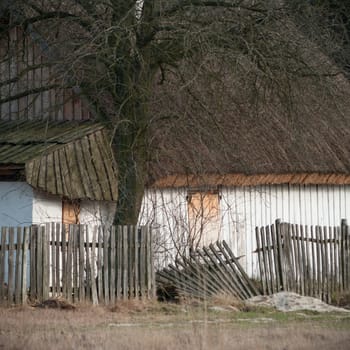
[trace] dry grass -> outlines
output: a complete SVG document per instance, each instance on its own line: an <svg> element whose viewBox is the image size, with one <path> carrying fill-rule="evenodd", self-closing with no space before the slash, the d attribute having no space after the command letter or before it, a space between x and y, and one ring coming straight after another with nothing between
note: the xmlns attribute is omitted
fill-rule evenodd
<svg viewBox="0 0 350 350"><path fill-rule="evenodd" d="M350 316L337 314L324 315L304 312L285 314L266 309L257 311L241 312L230 309L235 301L221 296L209 303L204 304L197 301L191 301L178 305L153 302L131 301L117 304L114 308L93 307L86 305L79 305L76 310L46 309L28 307L20 308L0 308L0 349L121 349L168 350L179 349L183 350L206 349L328 349L348 349L350 340Z"/></svg>

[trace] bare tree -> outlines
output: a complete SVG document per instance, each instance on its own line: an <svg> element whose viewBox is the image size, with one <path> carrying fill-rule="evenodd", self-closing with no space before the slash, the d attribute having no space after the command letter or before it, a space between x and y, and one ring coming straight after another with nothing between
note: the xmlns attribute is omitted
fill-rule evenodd
<svg viewBox="0 0 350 350"><path fill-rule="evenodd" d="M235 159L234 144L227 131L235 127L232 114L249 121L269 112L291 117L300 111L300 103L295 103L296 95L302 95L305 81L322 86L325 78L338 74L327 59L313 59L316 46L301 33L295 23L295 11L281 1L239 0L53 0L14 0L2 2L0 15L3 19L0 26L0 34L5 37L12 28L19 27L36 42L45 58L41 63L50 69L51 79L41 89L56 87L72 88L74 93L86 99L95 118L104 122L113 131L111 139L118 165L119 177L116 223L136 224L145 187L159 176L169 174L174 170L189 174L224 172L224 159ZM1 100L6 103L15 97L10 96ZM28 70L34 67L22 67Z"/></svg>

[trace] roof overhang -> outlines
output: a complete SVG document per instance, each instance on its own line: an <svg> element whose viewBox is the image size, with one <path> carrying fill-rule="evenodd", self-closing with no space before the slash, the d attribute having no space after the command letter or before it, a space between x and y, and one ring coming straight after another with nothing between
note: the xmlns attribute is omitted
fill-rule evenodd
<svg viewBox="0 0 350 350"><path fill-rule="evenodd" d="M117 169L113 154L106 135L102 129L80 138L65 145L52 150L32 159L27 162L25 167L26 181L33 187L54 195L59 195L71 199L86 199L104 201L116 201L118 197L118 182Z"/></svg>
<svg viewBox="0 0 350 350"><path fill-rule="evenodd" d="M17 165L0 165L0 181L14 181L23 180L25 179L25 175L24 164L23 165L19 165L15 164Z"/></svg>
<svg viewBox="0 0 350 350"><path fill-rule="evenodd" d="M332 174L310 173L299 173L291 174L256 174L252 175L240 174L229 174L221 175L215 174L193 175L170 175L159 179L152 183L150 187L155 188L184 187L201 187L224 186L247 186L270 185L280 185L284 184L301 185L350 185L350 174Z"/></svg>
<svg viewBox="0 0 350 350"><path fill-rule="evenodd" d="M7 181L25 181L36 189L71 199L84 199L104 201L116 201L118 197L118 174L108 130L101 123L91 122L76 123L70 122L53 122L49 124L45 121L25 122L0 122L0 128L2 132L0 136L0 180Z"/></svg>

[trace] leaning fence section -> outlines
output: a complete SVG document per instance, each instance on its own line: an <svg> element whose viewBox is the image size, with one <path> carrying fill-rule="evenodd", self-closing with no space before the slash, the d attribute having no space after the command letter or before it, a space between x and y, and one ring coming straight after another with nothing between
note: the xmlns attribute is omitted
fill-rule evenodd
<svg viewBox="0 0 350 350"><path fill-rule="evenodd" d="M256 234L257 250L262 287L264 294L271 294L281 290L297 292L303 295L317 297L327 302L331 302L332 296L345 291L350 291L350 231L346 220L342 220L340 227L310 226L284 223L277 220L274 225L256 228Z"/></svg>
<svg viewBox="0 0 350 350"><path fill-rule="evenodd" d="M41 301L51 297L62 297L71 302L90 301L94 304L109 304L121 299L142 298L152 298L155 294L155 277L153 265L152 240L151 231L146 227L123 226L103 227L99 226L91 227L83 225L65 225L53 223L38 226L11 228L5 227L1 228L0 247L0 303L13 304L25 303L28 297L31 301Z"/></svg>
<svg viewBox="0 0 350 350"><path fill-rule="evenodd" d="M201 299L206 299L210 297L221 295L229 295L241 300L247 299L260 293L249 278L225 241L222 241L194 251L187 257L183 256L177 259L174 264L169 264L168 268L158 271L156 275L157 284L159 289L159 294L164 296L165 299L174 297L171 293L175 294L175 296L193 297Z"/></svg>

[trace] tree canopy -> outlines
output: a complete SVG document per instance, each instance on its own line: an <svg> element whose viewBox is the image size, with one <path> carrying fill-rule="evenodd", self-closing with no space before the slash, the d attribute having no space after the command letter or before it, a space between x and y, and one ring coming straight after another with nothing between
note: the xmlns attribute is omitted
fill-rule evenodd
<svg viewBox="0 0 350 350"><path fill-rule="evenodd" d="M334 93L329 78L343 73L348 67L347 56L349 28L347 7L336 1L287 2L274 0L66 0L15 0L3 1L0 7L0 36L6 36L11 29L19 26L39 47L55 79L55 84L69 88L87 100L95 118L107 124L112 132L111 138L119 170L119 197L117 205L116 223L136 223L144 189L155 174L150 171L150 163L176 163L180 160L159 156L161 148L178 148L182 153L193 148L211 161L210 171L221 170L210 150L212 146L222 150L223 157L231 140L227 134L228 125L234 127L231 115L237 115L241 118L266 118L267 106L276 106L275 111L293 121L293 113L301 113L300 103L295 102L304 92L305 83ZM193 156L181 170L193 174L209 171ZM159 133L169 136L169 144L159 142ZM335 67L332 60L339 62L342 56L344 64Z"/></svg>

